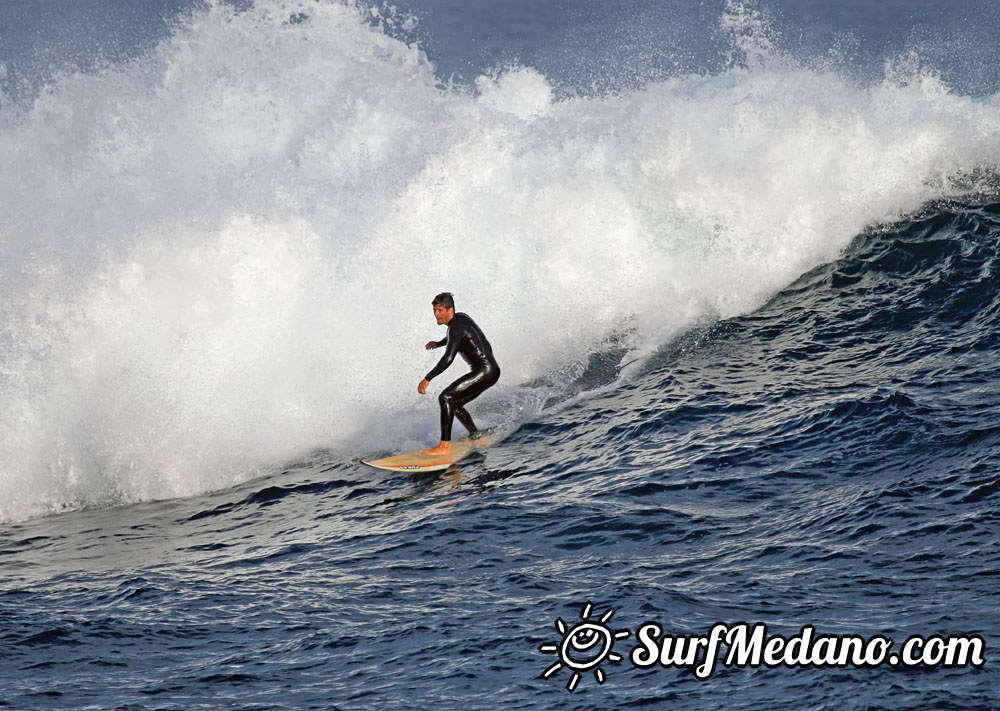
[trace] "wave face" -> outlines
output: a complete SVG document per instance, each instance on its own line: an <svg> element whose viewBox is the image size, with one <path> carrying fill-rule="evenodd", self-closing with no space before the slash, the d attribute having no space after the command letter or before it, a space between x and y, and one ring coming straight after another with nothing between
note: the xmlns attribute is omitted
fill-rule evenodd
<svg viewBox="0 0 1000 711"><path fill-rule="evenodd" d="M437 476L376 472L334 452L259 480L202 496L67 513L0 527L0 600L5 601L0 701L15 708L190 708L209 700L242 707L384 709L414 703L433 708L581 709L642 708L684 700L713 711L794 707L917 711L944 706L982 711L994 709L997 669L988 661L1000 633L994 602L1000 559L997 545L1000 425L995 357L1000 331L1000 205L994 200L938 202L901 221L865 232L833 261L810 270L751 313L695 326L646 358L627 380L548 410L458 468ZM985 667L725 668L701 682L687 669L605 664L606 684L587 675L570 695L567 669L543 679L554 658L538 648L559 641L556 619L574 621L589 601L602 614L613 608L615 630L656 622L673 635L705 635L716 622L765 622L772 634L792 635L811 624L819 634L884 635L899 644L911 635L977 635L985 640ZM597 352L575 384L602 382L615 353ZM624 656L637 643L634 636L614 646Z"/></svg>
<svg viewBox="0 0 1000 711"><path fill-rule="evenodd" d="M432 438L422 402L410 393L429 364L417 345L437 334L429 317L429 296L447 288L487 328L506 373L496 407L513 427L539 413L538 379L569 372L611 337L644 353L699 321L750 312L805 271L835 258L866 227L912 211L931 199L965 192L979 169L1000 162L998 99L958 95L929 71L859 86L831 72L798 67L767 45L753 12L730 7L722 26L745 61L719 74L672 76L617 94L559 96L545 76L522 65L477 78L474 86L443 86L422 52L382 30L377 10L331 2L299 4L264 0L246 9L215 2L180 17L165 38L145 53L99 71L67 71L49 81L30 102L5 102L0 129L2 215L2 397L11 414L0 423L1 517L11 520L72 507L190 495L245 481L316 448L356 454L374 446L407 447Z"/></svg>

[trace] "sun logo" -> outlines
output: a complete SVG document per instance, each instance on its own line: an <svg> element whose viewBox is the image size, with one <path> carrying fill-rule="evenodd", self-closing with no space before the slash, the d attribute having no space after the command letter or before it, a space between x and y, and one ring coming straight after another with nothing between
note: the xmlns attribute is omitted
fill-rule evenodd
<svg viewBox="0 0 1000 711"><path fill-rule="evenodd" d="M593 670L594 676L598 684L603 684L606 678L600 664L606 659L616 663L622 661L622 656L612 652L615 640L627 638L631 633L627 630L612 631L606 624L614 614L614 610L610 609L596 622L588 621L593 605L587 602L581 612L581 622L568 629L562 618L557 618L555 625L558 632L563 636L561 644L544 644L539 647L539 652L556 654L559 659L542 673L542 677L547 679L566 665L572 672L567 687L570 692L574 691L580 680L581 673Z"/></svg>

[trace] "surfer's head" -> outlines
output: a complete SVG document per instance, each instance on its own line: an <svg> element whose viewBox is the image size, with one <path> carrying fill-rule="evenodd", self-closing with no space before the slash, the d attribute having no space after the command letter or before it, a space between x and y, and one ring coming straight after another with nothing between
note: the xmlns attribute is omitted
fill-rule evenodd
<svg viewBox="0 0 1000 711"><path fill-rule="evenodd" d="M435 317L439 326L449 324L454 314L454 300L452 294L448 292L443 292L434 297L432 304Z"/></svg>
<svg viewBox="0 0 1000 711"><path fill-rule="evenodd" d="M434 297L432 302L432 306L436 306L440 305L447 309L454 309L455 307L453 296L450 292L443 292Z"/></svg>

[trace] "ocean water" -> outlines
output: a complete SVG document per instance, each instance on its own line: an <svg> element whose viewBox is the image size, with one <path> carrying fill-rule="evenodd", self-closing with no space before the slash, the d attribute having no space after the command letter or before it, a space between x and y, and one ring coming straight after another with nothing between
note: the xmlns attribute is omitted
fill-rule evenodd
<svg viewBox="0 0 1000 711"><path fill-rule="evenodd" d="M11 2L0 6L0 707L20 709L381 709L417 704L430 708L1000 709L995 592L1000 574L1000 381L994 362L1000 334L1000 77L999 10L990 2L558 2L411 0L391 6L323 0ZM504 375L470 410L499 441L443 474L376 472L359 459L436 443L436 391L462 371L457 364L422 398L415 386L437 359L422 344L439 337L429 298L446 288L490 336ZM643 639L708 635L715 626L766 625L769 633L904 640L965 637L982 652L979 661L907 663L738 663L720 652L714 670L700 679L693 662L643 665Z"/></svg>

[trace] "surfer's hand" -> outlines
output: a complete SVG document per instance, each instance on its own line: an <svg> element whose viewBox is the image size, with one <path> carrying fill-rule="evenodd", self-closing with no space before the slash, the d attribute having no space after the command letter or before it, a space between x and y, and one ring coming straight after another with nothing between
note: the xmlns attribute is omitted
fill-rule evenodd
<svg viewBox="0 0 1000 711"><path fill-rule="evenodd" d="M432 341L426 344L425 348L426 350L430 350L434 349L438 347L436 342Z"/></svg>
<svg viewBox="0 0 1000 711"><path fill-rule="evenodd" d="M426 394L427 389L430 383L427 379L423 379L418 386L418 392L422 395Z"/></svg>

